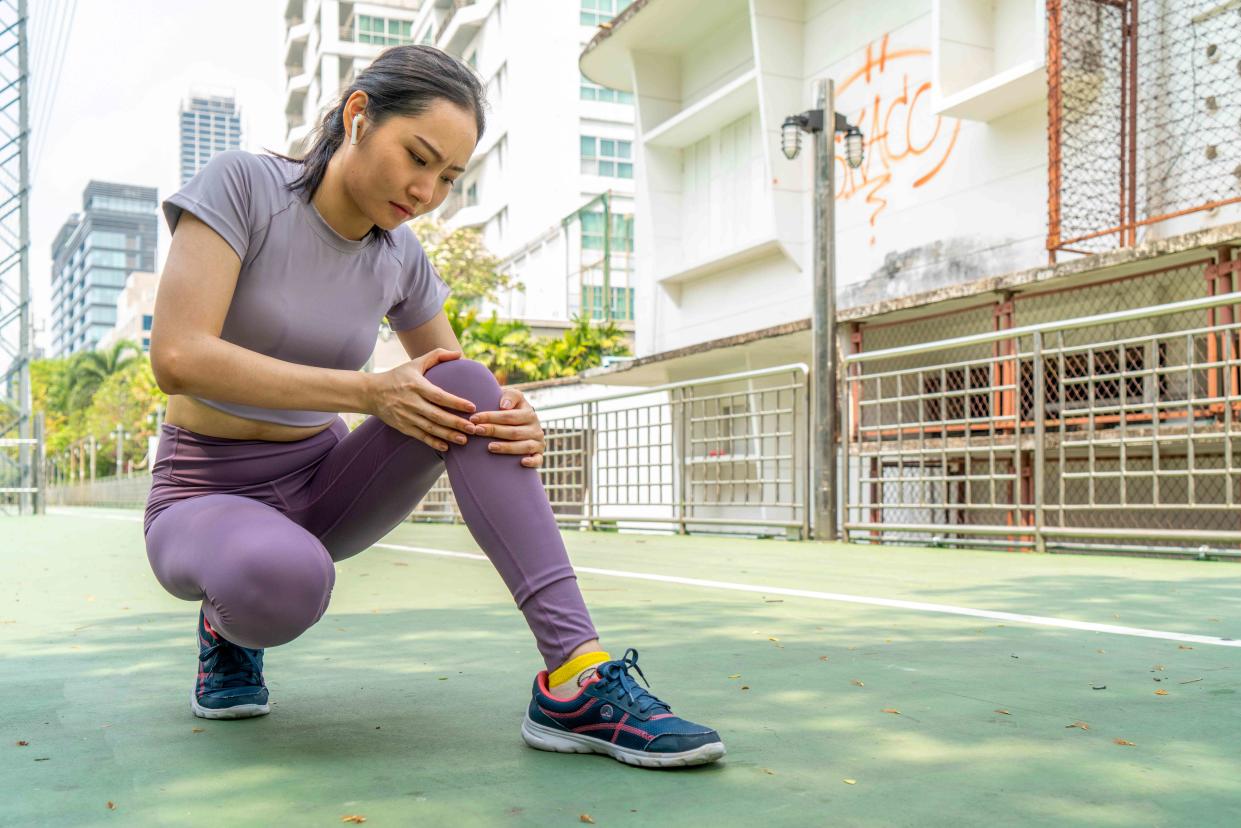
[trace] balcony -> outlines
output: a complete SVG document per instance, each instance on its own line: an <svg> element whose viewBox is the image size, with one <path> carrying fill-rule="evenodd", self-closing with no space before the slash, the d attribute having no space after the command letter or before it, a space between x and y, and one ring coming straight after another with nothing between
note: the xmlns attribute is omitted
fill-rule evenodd
<svg viewBox="0 0 1241 828"><path fill-rule="evenodd" d="M1044 0L935 0L932 7L932 34L935 111L940 115L986 122L1046 98L1047 80L1044 46L1046 39Z"/></svg>
<svg viewBox="0 0 1241 828"><path fill-rule="evenodd" d="M451 54L460 56L463 51L478 34L495 4L495 0L485 0L478 2L471 0L455 0L453 13L437 38L437 47Z"/></svg>
<svg viewBox="0 0 1241 828"><path fill-rule="evenodd" d="M650 129L642 136L646 145L673 148L682 148L692 144L758 107L758 93L757 70L752 68L733 80L729 81Z"/></svg>

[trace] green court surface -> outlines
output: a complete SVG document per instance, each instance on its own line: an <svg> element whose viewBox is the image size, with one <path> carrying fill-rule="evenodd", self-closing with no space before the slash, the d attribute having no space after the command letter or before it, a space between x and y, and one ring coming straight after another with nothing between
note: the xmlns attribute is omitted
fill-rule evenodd
<svg viewBox="0 0 1241 828"><path fill-rule="evenodd" d="M1228 563L853 546L709 537L566 532L564 536L605 647L618 657L633 646L654 690L677 714L718 728L729 754L716 765L673 771L638 770L602 756L545 753L525 747L518 730L540 660L520 613L489 562L434 551L479 552L465 527L405 523L374 549L341 563L331 606L322 621L293 643L267 651L266 670L274 706L268 717L236 722L198 720L188 710L196 666L196 605L166 595L149 572L138 513L82 509L0 519L0 825L341 825L343 816L364 815L367 825L621 826L1241 825L1241 647L1241 567Z"/></svg>

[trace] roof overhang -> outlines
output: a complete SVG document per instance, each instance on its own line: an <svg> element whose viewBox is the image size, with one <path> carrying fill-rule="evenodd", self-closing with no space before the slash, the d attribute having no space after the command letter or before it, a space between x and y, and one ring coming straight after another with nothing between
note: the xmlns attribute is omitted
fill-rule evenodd
<svg viewBox="0 0 1241 828"><path fill-rule="evenodd" d="M609 88L633 92L633 80L627 53L634 51L671 55L679 55L702 43L713 32L739 15L748 16L748 0L636 0L609 24L604 24L586 47L579 60L580 69L590 80Z"/></svg>

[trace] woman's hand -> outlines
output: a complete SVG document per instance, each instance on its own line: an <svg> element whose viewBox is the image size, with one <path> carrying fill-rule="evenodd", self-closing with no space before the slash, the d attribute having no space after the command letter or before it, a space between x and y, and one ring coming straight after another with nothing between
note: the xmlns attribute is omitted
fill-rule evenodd
<svg viewBox="0 0 1241 828"><path fill-rule="evenodd" d="M480 412L470 415L470 422L483 425L480 434L507 442L492 442L488 449L494 453L526 455L520 461L524 467L537 469L542 463L545 446L544 440L545 436L534 410L521 391L510 387L503 387L500 404L502 410Z"/></svg>
<svg viewBox="0 0 1241 828"><path fill-rule="evenodd" d="M430 382L424 373L439 362L459 359L462 352L438 348L377 376L371 397L371 413L396 430L416 438L439 451L447 451L450 442L464 445L467 435L481 434L472 423L446 408L470 414L477 409L472 402L449 393Z"/></svg>

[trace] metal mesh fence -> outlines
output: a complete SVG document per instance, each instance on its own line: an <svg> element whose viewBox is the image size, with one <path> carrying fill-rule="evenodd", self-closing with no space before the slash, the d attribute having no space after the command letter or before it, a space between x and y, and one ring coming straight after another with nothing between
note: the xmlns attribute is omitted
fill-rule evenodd
<svg viewBox="0 0 1241 828"><path fill-rule="evenodd" d="M1147 227L1185 214L1241 201L1241 37L1241 6L1218 0L1048 0L1049 134L1050 179L1048 249L1093 252L1135 244Z"/></svg>
<svg viewBox="0 0 1241 828"><path fill-rule="evenodd" d="M1231 291L1206 299L1205 274L1227 277L1235 262L1206 267L1200 263L1054 290L1001 299L993 306L1015 335L988 334L979 310L968 311L981 329L972 343L949 345L929 332L960 333L939 319L904 321L901 338L913 341L888 354L851 355L846 382L853 412L847 430L849 480L846 487L846 529L855 537L869 534L872 538L991 537L991 543L1013 546L1051 543L1081 545L1122 538L1135 547L1241 546L1241 379L1238 294ZM863 328L862 340L870 351L875 339Z"/></svg>
<svg viewBox="0 0 1241 828"><path fill-rule="evenodd" d="M774 529L809 535L809 511L805 505L809 477L808 424L809 388L805 366L797 365L671 384L654 389L540 408L546 447L541 477L558 522L586 527L627 526L750 532ZM411 514L412 520L461 519L446 474Z"/></svg>

